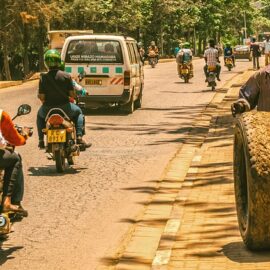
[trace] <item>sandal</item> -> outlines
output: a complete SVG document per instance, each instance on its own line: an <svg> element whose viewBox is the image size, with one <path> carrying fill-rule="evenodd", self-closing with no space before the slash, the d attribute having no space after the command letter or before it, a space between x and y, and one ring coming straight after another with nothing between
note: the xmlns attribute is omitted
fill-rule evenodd
<svg viewBox="0 0 270 270"><path fill-rule="evenodd" d="M15 205L11 204L10 205L5 207L6 206L2 206L2 212L5 213L11 213L18 214L24 217L27 217L28 215L28 211L23 208L23 207L19 205Z"/></svg>

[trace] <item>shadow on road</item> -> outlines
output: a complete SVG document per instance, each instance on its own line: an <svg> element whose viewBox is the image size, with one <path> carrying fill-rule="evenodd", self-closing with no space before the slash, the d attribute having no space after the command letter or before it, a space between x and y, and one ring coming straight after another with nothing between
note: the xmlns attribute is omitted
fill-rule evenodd
<svg viewBox="0 0 270 270"><path fill-rule="evenodd" d="M242 242L233 242L224 246L220 252L221 252L228 258L232 261L239 263L253 263L266 262L270 262L270 251L259 252L249 251Z"/></svg>
<svg viewBox="0 0 270 270"><path fill-rule="evenodd" d="M72 175L80 173L83 170L89 169L84 167L79 167L76 165L72 167L67 167L63 173L58 173L56 170L55 165L46 165L48 166L36 167L29 167L28 169L29 175L34 176L43 176L54 177L66 175Z"/></svg>
<svg viewBox="0 0 270 270"><path fill-rule="evenodd" d="M22 246L14 246L14 247L7 245L7 248L6 246L4 250L3 247L3 240L0 240L0 266L6 263L7 261L15 258L15 257L11 255L18 250L22 249L24 247Z"/></svg>

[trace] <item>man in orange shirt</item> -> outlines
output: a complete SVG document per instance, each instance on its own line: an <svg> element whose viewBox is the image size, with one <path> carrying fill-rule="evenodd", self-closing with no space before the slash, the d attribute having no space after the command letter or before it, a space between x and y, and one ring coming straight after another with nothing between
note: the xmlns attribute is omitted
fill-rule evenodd
<svg viewBox="0 0 270 270"><path fill-rule="evenodd" d="M22 161L20 155L15 152L12 146L20 146L25 144L28 137L29 131L27 128L25 128L22 135L18 133L10 117L7 113L0 109L0 169L4 170L4 179L2 202L2 212L14 212L19 213L23 216L27 216L28 214L26 210L25 211L21 205L21 202L23 197L24 187L24 183L22 165Z"/></svg>

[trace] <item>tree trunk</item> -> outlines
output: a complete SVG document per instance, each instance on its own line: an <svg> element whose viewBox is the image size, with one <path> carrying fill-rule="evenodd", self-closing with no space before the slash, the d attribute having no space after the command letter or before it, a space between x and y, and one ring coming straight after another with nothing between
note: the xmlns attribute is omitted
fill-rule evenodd
<svg viewBox="0 0 270 270"><path fill-rule="evenodd" d="M45 71L46 69L44 63L44 35L46 35L46 33L44 33L44 28L41 26L39 30L39 41L38 45L39 59L39 71Z"/></svg>
<svg viewBox="0 0 270 270"><path fill-rule="evenodd" d="M23 26L23 56L24 72L25 76L29 74L30 70L29 69L29 61L28 54L29 38L29 34L28 27L25 23Z"/></svg>
<svg viewBox="0 0 270 270"><path fill-rule="evenodd" d="M7 44L7 39L6 35L2 35L3 39L3 53L4 67L5 79L9 81L12 80L10 72L9 61L8 49Z"/></svg>
<svg viewBox="0 0 270 270"><path fill-rule="evenodd" d="M201 36L199 36L198 47L198 55L201 55L202 53L202 40Z"/></svg>

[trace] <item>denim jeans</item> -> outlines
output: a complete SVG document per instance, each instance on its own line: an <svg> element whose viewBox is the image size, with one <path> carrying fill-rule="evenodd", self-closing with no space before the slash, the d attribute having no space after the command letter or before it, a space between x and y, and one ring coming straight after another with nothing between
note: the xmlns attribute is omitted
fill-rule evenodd
<svg viewBox="0 0 270 270"><path fill-rule="evenodd" d="M15 152L11 150L4 149L0 149L0 168L4 170L4 174L3 181L4 182L3 189L3 197L7 196L11 196L12 203L17 203L21 202L23 198L24 188L24 178L22 166L22 160L20 155Z"/></svg>
<svg viewBox="0 0 270 270"><path fill-rule="evenodd" d="M69 116L71 120L75 123L76 127L77 136L83 136L85 132L84 130L85 130L84 126L85 126L84 116L80 107L73 103L68 103L63 105L57 106L48 106L42 105L39 110L37 116L37 126L39 139L40 141L44 140L44 135L42 131L46 126L45 119L50 109L55 108L59 108L61 109Z"/></svg>

